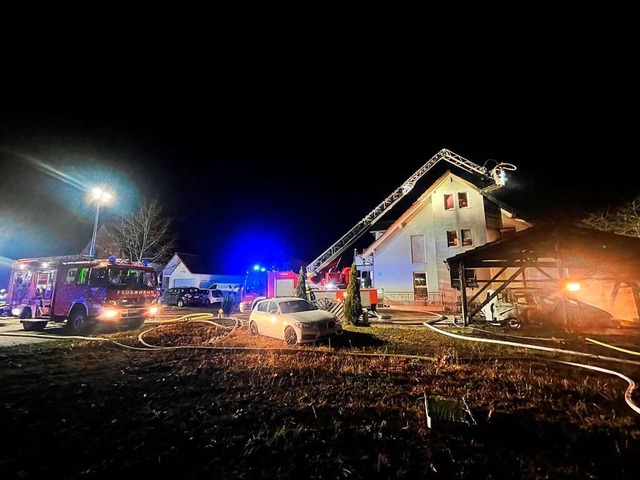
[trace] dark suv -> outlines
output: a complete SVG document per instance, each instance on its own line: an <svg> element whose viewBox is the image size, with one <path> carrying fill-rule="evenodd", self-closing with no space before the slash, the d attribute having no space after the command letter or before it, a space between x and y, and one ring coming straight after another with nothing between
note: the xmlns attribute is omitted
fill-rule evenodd
<svg viewBox="0 0 640 480"><path fill-rule="evenodd" d="M162 297L162 303L169 305L176 305L179 307L183 307L191 305L202 305L202 294L200 289L195 287L175 287L167 290Z"/></svg>

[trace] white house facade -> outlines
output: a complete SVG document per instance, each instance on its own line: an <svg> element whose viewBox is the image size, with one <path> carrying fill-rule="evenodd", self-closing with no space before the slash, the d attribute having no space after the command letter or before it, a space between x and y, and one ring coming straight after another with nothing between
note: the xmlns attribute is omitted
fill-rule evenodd
<svg viewBox="0 0 640 480"><path fill-rule="evenodd" d="M450 273L444 260L461 252L501 238L508 234L528 228L530 224L518 218L496 199L490 196L473 184L447 171L405 212L368 247L360 255L360 264L369 265L373 287L383 290L385 299L401 301L407 300L449 304L457 302L458 293L451 285Z"/></svg>

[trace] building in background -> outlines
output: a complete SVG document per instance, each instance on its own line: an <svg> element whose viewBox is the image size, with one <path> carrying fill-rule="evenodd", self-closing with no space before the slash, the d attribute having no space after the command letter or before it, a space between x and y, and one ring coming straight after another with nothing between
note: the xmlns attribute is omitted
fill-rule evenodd
<svg viewBox="0 0 640 480"><path fill-rule="evenodd" d="M244 280L244 276L240 275L227 275L216 273L215 268L216 263L214 258L192 254L182 253L175 253L171 260L166 264L162 270L162 290L175 287L191 286L201 288L214 288L222 291L225 296L232 292L238 292Z"/></svg>

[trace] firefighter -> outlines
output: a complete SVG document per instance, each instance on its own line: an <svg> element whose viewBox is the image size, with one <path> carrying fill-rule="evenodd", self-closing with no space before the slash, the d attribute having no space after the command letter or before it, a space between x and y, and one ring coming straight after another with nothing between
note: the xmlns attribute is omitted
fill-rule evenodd
<svg viewBox="0 0 640 480"><path fill-rule="evenodd" d="M312 301L316 298L314 293L311 289L309 284L305 282L305 291L307 299L307 300Z"/></svg>

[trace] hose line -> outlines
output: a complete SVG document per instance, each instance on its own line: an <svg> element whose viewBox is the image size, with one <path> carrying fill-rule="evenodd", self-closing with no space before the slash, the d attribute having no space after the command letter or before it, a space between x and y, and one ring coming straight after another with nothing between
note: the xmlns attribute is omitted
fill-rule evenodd
<svg viewBox="0 0 640 480"><path fill-rule="evenodd" d="M490 343L537 350L574 355L584 356L601 360L615 361L629 364L640 365L640 362L615 358L616 357L605 357L588 353L554 348L535 345L492 339L468 337L466 336L444 331L426 322L422 324L434 331L456 339L485 343ZM579 363L565 361L561 361L550 359L550 361L570 365L601 372L617 376L628 382L628 387L625 392L625 401L628 405L635 413L640 414L640 409L633 401L631 397L636 385L632 379L618 372L600 367Z"/></svg>

